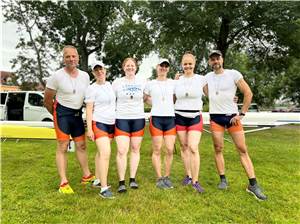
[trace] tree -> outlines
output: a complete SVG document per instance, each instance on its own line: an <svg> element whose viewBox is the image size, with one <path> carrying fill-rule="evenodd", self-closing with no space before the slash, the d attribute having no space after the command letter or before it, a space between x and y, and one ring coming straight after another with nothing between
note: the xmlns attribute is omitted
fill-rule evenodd
<svg viewBox="0 0 300 224"><path fill-rule="evenodd" d="M16 47L20 52L16 59L12 59L13 69L18 69L18 80L24 88L28 88L33 86L39 83L45 86L45 82L44 78L49 75L49 68L50 64L49 61L52 61L56 57L56 52L52 50L48 37L42 35L38 27L40 26L41 22L39 17L38 8L38 2L31 2L31 5L24 2L5 1L3 7L4 16L6 21L10 21L15 22L19 25L18 32L20 36L19 42ZM29 37L24 37L26 33Z"/></svg>
<svg viewBox="0 0 300 224"><path fill-rule="evenodd" d="M155 44L157 51L171 58L175 58L178 66L182 55L186 50L192 50L195 54L198 61L197 72L203 74L208 70L207 59L208 53L211 49L216 48L222 51L227 67L231 68L232 60L226 56L241 52L246 55L247 61L248 75L254 77L249 79L253 86L259 93L256 99L263 104L268 105L272 104L274 100L281 95L282 81L287 74L286 69L290 64L290 58L284 56L289 55L296 55L299 50L299 13L299 3L295 2L193 2L187 2L172 1L168 2L150 2L148 12L144 18L149 18L148 23L153 32L155 32L157 37ZM240 70L239 66L234 69Z"/></svg>

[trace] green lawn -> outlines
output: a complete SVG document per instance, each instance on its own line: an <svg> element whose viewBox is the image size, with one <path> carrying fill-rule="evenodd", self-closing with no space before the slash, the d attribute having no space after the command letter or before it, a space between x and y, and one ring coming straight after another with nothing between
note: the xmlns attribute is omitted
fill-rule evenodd
<svg viewBox="0 0 300 224"><path fill-rule="evenodd" d="M176 188L172 190L161 190L155 188L155 177L151 162L151 143L148 131L145 136L142 147L141 159L137 177L140 186L139 190L130 190L125 194L120 195L116 193L116 200L104 200L97 195L98 190L86 188L80 185L81 171L73 153L69 153L69 163L68 172L71 185L75 191L75 195L62 195L57 192L58 178L55 163L55 141L36 141L22 140L17 143L12 140L8 140L2 144L2 175L1 179L2 223L145 223L271 223L300 223L300 126L294 126L290 128L282 127L255 133L247 133L247 141L252 159L256 170L257 179L270 199L260 203L245 191L248 181L240 164L238 156L232 144L228 142L225 143L225 158L230 189L226 191L220 191L216 189L219 178L216 172L213 156L212 142L209 134L204 133L200 146L201 164L200 180L207 193L201 195L194 192L191 187L184 187L180 185L184 173L178 146L174 158L172 179ZM118 183L115 161L115 154L116 148L114 144L109 179L114 193ZM94 163L95 145L90 142L88 146L90 166L94 170Z"/></svg>

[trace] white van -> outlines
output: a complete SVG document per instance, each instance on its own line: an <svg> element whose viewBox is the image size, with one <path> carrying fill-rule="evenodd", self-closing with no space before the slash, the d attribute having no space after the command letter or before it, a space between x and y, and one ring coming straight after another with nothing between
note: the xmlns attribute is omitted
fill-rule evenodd
<svg viewBox="0 0 300 224"><path fill-rule="evenodd" d="M43 105L44 96L42 92L34 91L10 91L8 92L1 92L0 118L0 120L4 120L27 121L52 121L53 117L47 110Z"/></svg>

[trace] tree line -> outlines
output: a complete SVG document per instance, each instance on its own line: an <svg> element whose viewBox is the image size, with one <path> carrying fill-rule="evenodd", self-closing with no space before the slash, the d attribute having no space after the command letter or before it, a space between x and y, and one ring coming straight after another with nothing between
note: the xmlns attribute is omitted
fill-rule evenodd
<svg viewBox="0 0 300 224"><path fill-rule="evenodd" d="M29 84L35 82L45 85L45 77L48 77L51 66L61 67L60 52L64 44L71 44L77 47L80 55L80 68L89 72L88 57L92 54L109 66L109 78L112 79L121 74L121 61L128 56L133 56L140 61L149 54L154 52L163 57L169 58L172 64L171 77L180 69L180 61L182 54L186 51L191 51L197 56L197 73L204 74L209 71L207 60L208 54L211 49L219 49L224 54L225 68L233 68L241 71L254 93L254 101L263 106L271 106L277 98L288 98L300 106L300 61L299 57L300 39L300 2L291 2L271 1L263 2L250 1L224 2L196 1L60 1L10 1L4 0L2 6L5 20L18 23L19 29L19 40L17 46L19 53L16 58L12 60L13 68L16 72L24 88L30 88Z"/></svg>

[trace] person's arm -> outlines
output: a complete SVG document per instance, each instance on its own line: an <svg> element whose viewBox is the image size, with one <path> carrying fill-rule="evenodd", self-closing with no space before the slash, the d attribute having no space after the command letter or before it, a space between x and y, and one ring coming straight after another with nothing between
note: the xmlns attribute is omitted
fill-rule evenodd
<svg viewBox="0 0 300 224"><path fill-rule="evenodd" d="M253 94L249 86L245 80L244 79L240 79L237 83L237 86L241 92L242 92L244 97L243 98L243 105L240 112L241 113L245 114L247 112L252 100Z"/></svg>
<svg viewBox="0 0 300 224"><path fill-rule="evenodd" d="M249 107L251 103L252 97L253 95L251 90L249 86L244 79L241 79L237 82L237 86L241 92L242 92L244 97L243 98L243 105L241 109L241 110L238 115L237 115L231 119L231 123L234 125L237 125L239 120L241 120L245 115L248 110Z"/></svg>
<svg viewBox="0 0 300 224"><path fill-rule="evenodd" d="M48 88L46 88L44 94L44 105L49 112L50 113L53 115L53 101L55 94L56 96L56 91L52 89Z"/></svg>
<svg viewBox="0 0 300 224"><path fill-rule="evenodd" d="M208 84L207 84L203 87L203 91L206 97L208 97Z"/></svg>
<svg viewBox="0 0 300 224"><path fill-rule="evenodd" d="M92 129L92 125L93 111L94 104L93 102L89 102L87 103L86 104L86 115L87 131L87 136L90 140L94 141L94 134Z"/></svg>
<svg viewBox="0 0 300 224"><path fill-rule="evenodd" d="M152 101L151 96L145 93L144 92L143 98L144 102L149 105L152 105Z"/></svg>

